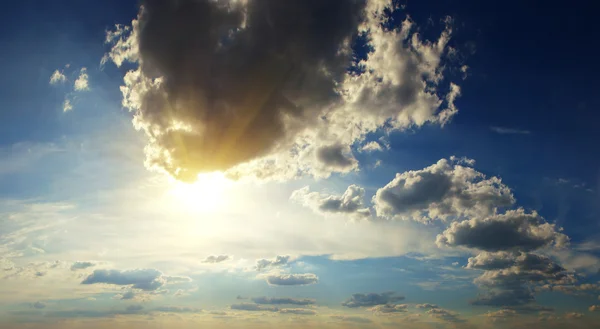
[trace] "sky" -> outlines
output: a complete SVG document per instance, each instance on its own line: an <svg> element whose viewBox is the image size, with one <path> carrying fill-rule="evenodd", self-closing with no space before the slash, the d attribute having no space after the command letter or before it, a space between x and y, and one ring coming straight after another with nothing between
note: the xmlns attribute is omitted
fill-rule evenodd
<svg viewBox="0 0 600 329"><path fill-rule="evenodd" d="M591 328L600 326L600 141L597 54L595 18L598 6L591 1L559 2L552 1L228 0L166 0L44 1L24 0L8 4L2 14L0 68L5 77L0 82L0 327L5 328L315 328Z"/></svg>

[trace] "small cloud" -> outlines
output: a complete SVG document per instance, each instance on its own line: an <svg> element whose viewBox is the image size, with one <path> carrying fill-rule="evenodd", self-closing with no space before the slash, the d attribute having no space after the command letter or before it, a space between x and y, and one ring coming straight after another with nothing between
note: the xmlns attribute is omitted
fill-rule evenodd
<svg viewBox="0 0 600 329"><path fill-rule="evenodd" d="M42 302L39 301L33 304L33 306L34 308L38 309L42 309L46 307L46 304Z"/></svg>
<svg viewBox="0 0 600 329"><path fill-rule="evenodd" d="M376 141L372 141L367 143L360 149L364 152L367 152L382 151L383 149L381 145L377 142Z"/></svg>
<svg viewBox="0 0 600 329"><path fill-rule="evenodd" d="M73 108L72 103L71 105L71 100L69 98L65 98L63 105L63 112L67 112L72 110Z"/></svg>
<svg viewBox="0 0 600 329"><path fill-rule="evenodd" d="M383 293L358 293L354 294L348 299L341 304L341 305L349 308L366 307L374 307L372 306L391 304L405 299L405 296L395 296L395 292L385 292Z"/></svg>
<svg viewBox="0 0 600 329"><path fill-rule="evenodd" d="M230 259L231 257L228 255L220 255L216 256L214 255L210 255L212 256L208 256L205 260L201 261L204 263L213 263L211 264L223 262Z"/></svg>
<svg viewBox="0 0 600 329"><path fill-rule="evenodd" d="M279 308L275 307L267 307L256 304L248 303L242 303L238 304L232 304L229 308L233 310L250 311L250 312L257 311L262 311L277 312Z"/></svg>
<svg viewBox="0 0 600 329"><path fill-rule="evenodd" d="M318 283L319 279L315 274L309 273L302 274L276 274L267 276L266 280L269 285L285 286L306 285L314 284Z"/></svg>
<svg viewBox="0 0 600 329"><path fill-rule="evenodd" d="M66 77L63 73L58 70L55 70L53 74L51 75L49 83L51 84L49 85L55 85L57 84L66 82L67 78Z"/></svg>
<svg viewBox="0 0 600 329"><path fill-rule="evenodd" d="M70 269L73 271L84 269L95 266L95 263L90 262L86 261L77 261L73 263Z"/></svg>
<svg viewBox="0 0 600 329"><path fill-rule="evenodd" d="M260 259L256 261L256 265L255 267L257 271L259 271L269 267L276 267L283 266L287 265L291 257L287 255L283 256L284 255L279 255L274 259Z"/></svg>
<svg viewBox="0 0 600 329"><path fill-rule="evenodd" d="M589 311L591 312L595 312L600 311L600 305L593 305L589 307ZM599 298L600 300L600 295Z"/></svg>
<svg viewBox="0 0 600 329"><path fill-rule="evenodd" d="M371 323L372 321L370 319L362 317L356 316L350 316L336 315L332 315L331 318L346 322L363 323Z"/></svg>
<svg viewBox="0 0 600 329"><path fill-rule="evenodd" d="M578 319L583 317L584 315L584 314L576 312L565 313L565 318L570 319Z"/></svg>
<svg viewBox="0 0 600 329"><path fill-rule="evenodd" d="M525 130L513 128L503 127L493 126L489 128L494 132L500 134L530 134L532 133L528 130Z"/></svg>
<svg viewBox="0 0 600 329"><path fill-rule="evenodd" d="M75 80L74 87L75 91L85 91L89 90L89 86L87 70L85 67L81 69L79 77Z"/></svg>
<svg viewBox="0 0 600 329"><path fill-rule="evenodd" d="M315 304L315 300L311 299L301 299L285 297L281 298L258 297L252 299L252 301L257 304L283 305L302 305L302 306Z"/></svg>

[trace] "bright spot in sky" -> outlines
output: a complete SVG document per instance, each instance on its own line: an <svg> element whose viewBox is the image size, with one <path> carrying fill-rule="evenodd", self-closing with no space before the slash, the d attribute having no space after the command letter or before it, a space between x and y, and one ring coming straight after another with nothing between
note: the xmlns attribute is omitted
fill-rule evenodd
<svg viewBox="0 0 600 329"><path fill-rule="evenodd" d="M224 195L228 188L232 185L232 181L226 178L222 172L212 172L214 173L199 174L195 183L185 183L180 181L172 180L172 186L168 192L169 198L176 209L181 211L198 213L213 212L218 210L223 206L225 197Z"/></svg>

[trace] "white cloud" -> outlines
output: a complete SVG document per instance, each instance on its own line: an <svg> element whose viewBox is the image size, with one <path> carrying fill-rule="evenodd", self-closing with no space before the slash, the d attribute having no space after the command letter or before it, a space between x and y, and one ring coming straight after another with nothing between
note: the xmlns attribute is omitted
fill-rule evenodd
<svg viewBox="0 0 600 329"><path fill-rule="evenodd" d="M88 81L89 77L87 73L87 69L85 67L80 70L80 74L74 83L74 90L77 91L88 91L89 89L89 83Z"/></svg>
<svg viewBox="0 0 600 329"><path fill-rule="evenodd" d="M364 152L367 152L382 151L383 149L381 145L377 142L376 141L372 141L367 143L360 149Z"/></svg>
<svg viewBox="0 0 600 329"><path fill-rule="evenodd" d="M398 173L394 179L384 187L379 189L373 199L374 207L378 216L390 218L411 219L418 221L425 222L436 219L446 220L452 218L487 215L495 213L496 209L511 206L515 201L510 189L497 177L488 178L483 174L471 168L458 164L451 164L447 159L441 159L435 164L423 169ZM471 159L458 160L459 163L472 163ZM452 162L457 162L455 157Z"/></svg>
<svg viewBox="0 0 600 329"><path fill-rule="evenodd" d="M71 105L71 100L69 98L65 98L64 102L63 103L63 112L67 112L72 110L73 108L72 103Z"/></svg>
<svg viewBox="0 0 600 329"><path fill-rule="evenodd" d="M214 255L210 255L212 256L208 256L204 261L203 259L203 263L220 263L228 260L232 258L228 255L220 255L216 256Z"/></svg>
<svg viewBox="0 0 600 329"><path fill-rule="evenodd" d="M319 279L315 274L309 273L304 273L302 274L272 274L267 276L266 280L268 284L278 286L284 286L307 285L314 284L318 283Z"/></svg>
<svg viewBox="0 0 600 329"><path fill-rule="evenodd" d="M356 185L350 185L347 189L341 196L319 193L310 191L308 186L297 190L292 193L290 199L294 201L310 208L317 212L325 214L328 213L339 214L351 216L357 218L368 218L371 214L369 208L365 207L363 202L365 191L364 189Z"/></svg>
<svg viewBox="0 0 600 329"><path fill-rule="evenodd" d="M51 76L49 82L51 85L55 85L57 84L66 82L67 78L66 77L63 73L58 70L55 70L53 74Z"/></svg>
<svg viewBox="0 0 600 329"><path fill-rule="evenodd" d="M286 266L290 260L291 257L288 255L278 255L273 259L260 259L256 261L255 269L259 271L265 269L265 268L274 267Z"/></svg>

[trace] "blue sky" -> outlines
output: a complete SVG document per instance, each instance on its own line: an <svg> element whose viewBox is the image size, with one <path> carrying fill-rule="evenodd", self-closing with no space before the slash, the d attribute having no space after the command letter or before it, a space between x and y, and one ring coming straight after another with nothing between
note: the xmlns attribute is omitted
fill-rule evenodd
<svg viewBox="0 0 600 329"><path fill-rule="evenodd" d="M23 1L11 4L3 18L0 101L0 323L8 328L144 327L297 327L518 328L544 325L551 328L585 328L600 324L600 302L600 157L595 71L599 73L593 24L596 5L588 3L444 1L397 1L393 10L387 1L308 2L196 1L166 2L139 1Z"/></svg>

